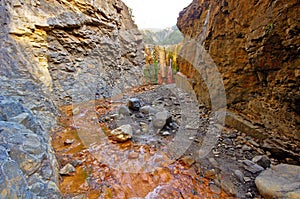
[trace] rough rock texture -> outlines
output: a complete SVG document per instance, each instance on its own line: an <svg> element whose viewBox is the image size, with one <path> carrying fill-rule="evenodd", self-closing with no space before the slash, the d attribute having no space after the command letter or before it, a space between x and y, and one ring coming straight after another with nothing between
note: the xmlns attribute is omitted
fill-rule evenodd
<svg viewBox="0 0 300 199"><path fill-rule="evenodd" d="M300 198L300 167L292 165L281 164L276 166L275 166L263 172L256 178L255 182L258 189L264 198L268 199L275 198L286 198L293 199Z"/></svg>
<svg viewBox="0 0 300 199"><path fill-rule="evenodd" d="M56 101L61 102L81 101L98 97L107 97L111 88L116 87L118 83L126 86L138 84L141 79L138 65L142 63L142 36L137 29L133 22L125 4L119 1L88 1L78 0L70 1L60 0L48 2L49 1L25 1L18 0L10 2L3 2L3 8L6 9L5 23L7 39L17 44L18 55L21 56L28 62L24 67L36 81L42 82L43 86L54 94Z"/></svg>
<svg viewBox="0 0 300 199"><path fill-rule="evenodd" d="M0 1L0 95L9 96L9 100L14 101L26 110L11 116L0 116L2 127L0 145L5 147L0 151L6 161L1 162L0 184L2 192L0 198L36 198L32 193L42 197L46 194L55 197L57 189L56 185L57 181L51 176L57 176L58 172L51 163L56 161L49 145L50 140L49 135L51 129L56 127L57 106L63 104L110 96L114 87L116 91L142 82L140 69L143 63L143 50L142 37L133 22L130 14L125 4L118 0L18 0L8 1ZM23 124L32 120L38 123L33 126L40 125L39 129L33 129ZM1 114L5 112L8 105L3 105ZM6 171L9 167L13 168L13 174ZM7 153L10 149L14 153Z"/></svg>
<svg viewBox="0 0 300 199"><path fill-rule="evenodd" d="M227 106L231 111L239 114L253 124L266 130L268 136L282 139L281 143L276 142L277 148L283 147L291 149L298 154L297 143L291 143L291 139L298 142L300 138L299 128L300 120L300 67L299 51L300 47L299 20L299 1L295 0L288 1L258 0L249 2L244 0L240 1L228 0L217 1L195 0L180 13L177 25L185 36L186 43L181 52L183 58L189 51L187 41L192 39L203 45L212 58L222 76L227 98ZM211 102L206 84L202 78L204 74L200 74L194 69L193 62L182 58L179 65L181 72L191 79L194 89L200 100L208 106ZM205 68L206 63L202 62L201 68Z"/></svg>
<svg viewBox="0 0 300 199"><path fill-rule="evenodd" d="M35 198L39 197L46 198L59 198L60 193L56 184L58 182L58 178L56 169L58 165L52 151L47 133L29 110L24 108L21 104L7 97L0 96L0 168L0 198Z"/></svg>

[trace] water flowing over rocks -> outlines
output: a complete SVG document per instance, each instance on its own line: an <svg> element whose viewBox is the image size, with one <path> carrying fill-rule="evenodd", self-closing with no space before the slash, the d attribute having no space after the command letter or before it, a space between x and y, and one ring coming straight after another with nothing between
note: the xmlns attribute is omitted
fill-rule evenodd
<svg viewBox="0 0 300 199"><path fill-rule="evenodd" d="M299 32L298 1L256 1L252 2L227 0L219 1L195 0L179 14L178 27L186 37L185 42L192 39L205 47L194 54L192 43L169 47L146 47L144 56L144 47L141 35L133 21L130 10L120 0L1 0L0 8L0 198L130 198L135 197L158 198L270 198L274 197L299 198L299 167L280 163L299 164L299 120ZM218 76L212 68L215 62L227 93L222 94L222 88L208 91L207 86L214 88L223 83L212 81L205 82L206 78L214 81ZM139 86L143 83L174 83L173 72L179 68L176 78L177 87L185 89L186 93L172 85L154 86ZM229 110L226 114L226 124L234 128L223 127L218 119L224 112L215 110L226 109L225 94ZM206 67L201 67L200 74L192 67L196 63ZM200 104L190 94L195 91ZM133 88L133 94L123 92ZM213 61L209 57L204 50L208 51ZM131 98L132 104L126 104Z"/></svg>

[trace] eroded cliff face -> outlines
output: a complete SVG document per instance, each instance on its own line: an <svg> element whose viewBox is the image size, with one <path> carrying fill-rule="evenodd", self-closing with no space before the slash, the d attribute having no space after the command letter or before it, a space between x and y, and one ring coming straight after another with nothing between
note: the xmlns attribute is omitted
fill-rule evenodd
<svg viewBox="0 0 300 199"><path fill-rule="evenodd" d="M14 170L9 172L0 169L0 179L1 183L0 190L1 198L18 196L19 197L46 197L59 198L59 192L55 184L57 180L57 165L49 141L49 135L50 129L56 126L57 107L62 104L71 103L110 96L113 88L120 87L120 89L140 84L142 80L143 48L142 37L133 21L125 4L118 0L16 0L10 1L2 0L0 4L0 75L0 93L4 105L1 110L1 128L9 133L0 133L1 157L8 161L6 166L12 163ZM37 122L29 125L41 125L38 130L20 126L25 124L29 119ZM24 110L17 114L9 115L14 108L15 103ZM32 146L35 139L39 140L44 151L42 153L39 147ZM15 148L14 144L20 146L20 150L16 151L13 155L9 153L10 147ZM22 184L16 185L16 191L9 188L18 182L17 178L22 180ZM29 154L30 158L18 156L23 152ZM23 165L32 159L32 163L29 167ZM22 131L35 138L26 138ZM19 175L12 176L13 172ZM12 133L19 130L20 133Z"/></svg>
<svg viewBox="0 0 300 199"><path fill-rule="evenodd" d="M32 76L35 80L40 82L58 98L54 99L59 102L63 102L80 101L94 98L96 93L99 98L110 94L105 93L107 89L116 86L117 83L123 80L126 86L138 84L141 78L138 74L139 66L142 62L142 37L133 22L125 4L119 1L66 1L62 0L56 1L21 1L17 0L7 4L8 14L7 27L10 38L17 43L23 56L28 60L30 64L26 64L26 69ZM141 50L137 54L137 49Z"/></svg>
<svg viewBox="0 0 300 199"><path fill-rule="evenodd" d="M296 152L297 147L291 144L291 140L299 140L300 90L300 70L299 66L300 62L299 53L300 46L299 25L299 1L295 0L287 1L260 0L252 1L244 1L225 0L219 1L195 0L180 13L177 25L186 37L185 41L194 39L205 48L212 58L222 76L227 98L227 105L230 110L238 114L258 127L264 128L269 136L290 144L285 145ZM181 59L179 66L181 72L192 79L194 89L200 100L209 106L210 100L208 90L201 76L187 60ZM188 53L188 47L183 47L182 54Z"/></svg>

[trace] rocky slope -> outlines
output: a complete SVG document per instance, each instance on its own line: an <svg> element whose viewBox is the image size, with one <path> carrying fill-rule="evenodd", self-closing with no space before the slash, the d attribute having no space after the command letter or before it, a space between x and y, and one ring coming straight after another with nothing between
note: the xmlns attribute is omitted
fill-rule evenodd
<svg viewBox="0 0 300 199"><path fill-rule="evenodd" d="M1 157L5 162L1 166L0 180L4 186L0 187L1 198L25 198L48 197L59 198L59 193L54 186L57 181L57 175L55 163L55 159L52 154L49 142L49 131L55 127L58 106L63 104L110 96L112 88L117 87L123 88L138 84L142 81L141 77L140 66L143 62L143 50L142 37L133 22L125 4L117 0L110 1L88 0L56 0L52 1L38 0L16 0L12 1L1 1L0 8L0 75L0 94L4 96L1 100L1 115L7 115L7 109L12 112L17 107L9 104L16 104L22 111L2 118L0 139ZM33 119L36 123L29 123L36 128L28 127L22 122ZM33 167L26 166L23 160L30 161ZM9 165L17 172L7 173ZM32 147L32 142L38 142L40 147ZM24 157L18 157L24 152ZM8 187L15 186L15 190ZM15 152L9 152L13 148ZM39 153L42 148L43 153ZM31 157L27 158L26 154Z"/></svg>
<svg viewBox="0 0 300 199"><path fill-rule="evenodd" d="M257 0L252 2L227 0L217 1L195 0L180 13L177 25L185 36L185 44L181 52L182 54L179 66L182 73L189 77L200 100L208 106L210 106L211 101L205 79L205 74L201 74L195 70L194 62L185 59L186 55L192 51L187 42L193 40L202 45L212 58L222 76L224 86L226 91L227 105L230 111L242 117L237 117L230 114L227 118L227 123L247 133L254 135L262 146L271 151L275 155L280 155L284 158L292 157L299 161L299 140L300 108L299 104L300 94L299 51L300 47L299 24L299 1L295 0L289 1L275 1L269 0L265 1ZM202 72L206 70L207 62L198 62Z"/></svg>

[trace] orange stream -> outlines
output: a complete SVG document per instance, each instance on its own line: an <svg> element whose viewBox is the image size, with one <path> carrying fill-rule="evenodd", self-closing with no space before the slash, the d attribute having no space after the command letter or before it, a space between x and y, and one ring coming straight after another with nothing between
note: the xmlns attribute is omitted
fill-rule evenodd
<svg viewBox="0 0 300 199"><path fill-rule="evenodd" d="M168 198L172 199L177 198L229 198L223 191L218 195L210 191L207 179L202 178L196 171L198 168L193 167L189 168L179 162L168 162L168 158L163 156L167 160L148 172L143 172L143 168L139 172L131 173L127 173L101 160L110 159L115 155L115 164L118 165L118 156L113 154L123 153L127 154L132 153L146 161L158 155L156 150L147 145L143 145L129 141L121 144L115 143L108 139L103 139L110 130L106 128L104 123L101 124L97 122L97 114L104 114L114 107L109 101L101 100L81 104L77 107L81 108L76 115L72 113L75 106L64 106L60 108L61 114L59 119L60 127L52 133L52 144L61 167L68 163L74 163L75 160L83 162L76 167L76 172L68 176L61 176L60 189L64 197L84 194L86 198L119 198L121 199L134 197L139 198ZM71 144L64 144L67 139L75 141ZM121 169L123 162L120 166Z"/></svg>

